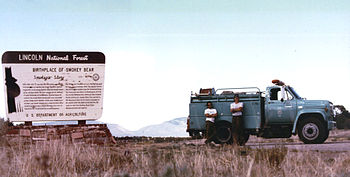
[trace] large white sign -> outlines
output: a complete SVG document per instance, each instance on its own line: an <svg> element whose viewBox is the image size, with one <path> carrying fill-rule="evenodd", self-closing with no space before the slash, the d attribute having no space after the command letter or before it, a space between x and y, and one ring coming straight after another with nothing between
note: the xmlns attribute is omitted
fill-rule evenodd
<svg viewBox="0 0 350 177"><path fill-rule="evenodd" d="M105 56L99 52L5 52L2 57L3 72L4 78L6 107L7 117L12 121L42 121L65 120L95 120L101 117L102 113L103 105L104 73L105 63Z"/></svg>

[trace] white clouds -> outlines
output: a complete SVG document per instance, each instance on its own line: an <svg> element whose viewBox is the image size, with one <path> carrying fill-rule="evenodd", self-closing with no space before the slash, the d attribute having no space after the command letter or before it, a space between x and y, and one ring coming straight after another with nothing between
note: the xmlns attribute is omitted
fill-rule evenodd
<svg viewBox="0 0 350 177"><path fill-rule="evenodd" d="M150 124L149 117L154 113L150 109L152 102L152 96L154 93L154 89L152 88L155 84L154 75L155 77L154 64L154 59L146 53L138 52L119 51L121 52L109 53L105 53L106 57L106 76L105 83L104 106L104 112L101 120L116 123L123 125L127 125L126 127L131 127L133 128L142 126L144 124Z"/></svg>
<svg viewBox="0 0 350 177"><path fill-rule="evenodd" d="M188 107L191 88L197 88L205 77L205 72L199 72L198 68L189 66L184 63L174 64L166 68L157 68L156 58L153 56L144 52L135 52L121 51L123 52L106 53L106 77L105 84L104 111L102 121L117 123L129 129L136 129L148 125L158 123L178 117L188 116Z"/></svg>

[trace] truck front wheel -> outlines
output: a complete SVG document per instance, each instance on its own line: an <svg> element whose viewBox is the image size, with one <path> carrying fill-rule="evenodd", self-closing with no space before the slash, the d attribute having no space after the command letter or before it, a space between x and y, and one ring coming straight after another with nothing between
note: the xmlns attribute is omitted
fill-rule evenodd
<svg viewBox="0 0 350 177"><path fill-rule="evenodd" d="M313 118L306 118L299 123L298 129L298 133L299 139L305 143L306 144L320 144L324 142L327 138L326 139L327 133L326 128L319 119Z"/></svg>

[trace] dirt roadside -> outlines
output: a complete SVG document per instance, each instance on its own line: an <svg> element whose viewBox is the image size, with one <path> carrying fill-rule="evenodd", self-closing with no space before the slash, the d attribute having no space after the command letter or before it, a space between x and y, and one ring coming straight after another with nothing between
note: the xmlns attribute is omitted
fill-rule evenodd
<svg viewBox="0 0 350 177"><path fill-rule="evenodd" d="M350 130L335 130L331 131L328 139L322 144L305 144L298 139L298 136L293 136L287 139L283 138L269 139L259 138L255 136L251 136L249 140L246 144L247 147L254 148L272 148L278 146L282 146L286 147L291 150L299 150L297 151L303 150L320 151L324 151L343 152L350 151ZM187 145L200 145L204 144L205 139L199 139L195 140L189 140L180 142ZM212 146L219 146L221 145L216 145L212 144Z"/></svg>

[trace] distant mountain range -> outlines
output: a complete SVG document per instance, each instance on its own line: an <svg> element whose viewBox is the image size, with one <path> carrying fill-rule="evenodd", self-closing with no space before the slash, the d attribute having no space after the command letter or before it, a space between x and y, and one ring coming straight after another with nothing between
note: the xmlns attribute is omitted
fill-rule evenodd
<svg viewBox="0 0 350 177"><path fill-rule="evenodd" d="M179 118L175 118L175 119L158 124L147 126L135 131L131 131L124 128L117 124L111 124L107 123L107 125L113 136L121 137L126 136L141 136L162 137L184 137L189 136L187 132L186 131L186 123L187 119L186 117L183 117ZM33 124L36 125L58 125L73 124L77 124L77 121L57 121L57 122L35 123ZM101 123L105 124L104 122L96 121L87 121L87 124L97 124Z"/></svg>

